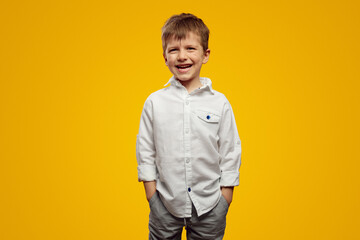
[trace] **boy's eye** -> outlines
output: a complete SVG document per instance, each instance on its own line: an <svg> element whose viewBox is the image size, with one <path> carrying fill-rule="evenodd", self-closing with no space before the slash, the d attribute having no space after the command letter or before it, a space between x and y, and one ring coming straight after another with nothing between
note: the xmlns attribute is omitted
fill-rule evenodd
<svg viewBox="0 0 360 240"><path fill-rule="evenodd" d="M174 52L178 49L170 49L169 52Z"/></svg>
<svg viewBox="0 0 360 240"><path fill-rule="evenodd" d="M195 50L195 48L193 47L188 47L188 50Z"/></svg>

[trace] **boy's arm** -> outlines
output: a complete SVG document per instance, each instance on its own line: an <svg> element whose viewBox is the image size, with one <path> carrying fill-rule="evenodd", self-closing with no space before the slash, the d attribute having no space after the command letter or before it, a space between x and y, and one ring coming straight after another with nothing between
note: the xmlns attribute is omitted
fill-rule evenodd
<svg viewBox="0 0 360 240"><path fill-rule="evenodd" d="M239 170L241 163L241 142L238 134L235 120L233 112L230 103L226 100L223 110L219 128L219 152L221 156L220 166L221 172L220 185L222 194L229 204L232 202L233 192L234 186L239 186Z"/></svg>
<svg viewBox="0 0 360 240"><path fill-rule="evenodd" d="M145 103L143 109L140 122L139 133L137 137L136 148L136 154L138 165L138 180L144 182L144 185L147 199L149 200L156 191L156 181L157 175L155 161L155 157L156 153L154 141L153 126L152 102L148 98Z"/></svg>
<svg viewBox="0 0 360 240"><path fill-rule="evenodd" d="M221 187L221 190L222 194L226 200L229 205L231 204L233 196L233 193L234 187Z"/></svg>
<svg viewBox="0 0 360 240"><path fill-rule="evenodd" d="M156 190L156 182L154 181L145 181L143 182L144 186L147 200L149 201L154 194L155 194Z"/></svg>

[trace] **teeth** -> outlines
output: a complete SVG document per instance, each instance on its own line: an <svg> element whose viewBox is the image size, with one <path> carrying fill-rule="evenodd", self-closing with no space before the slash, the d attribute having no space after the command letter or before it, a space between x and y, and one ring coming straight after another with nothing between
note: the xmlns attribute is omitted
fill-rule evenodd
<svg viewBox="0 0 360 240"><path fill-rule="evenodd" d="M181 69L191 67L193 65L185 65L181 66L177 66L177 68L183 68Z"/></svg>

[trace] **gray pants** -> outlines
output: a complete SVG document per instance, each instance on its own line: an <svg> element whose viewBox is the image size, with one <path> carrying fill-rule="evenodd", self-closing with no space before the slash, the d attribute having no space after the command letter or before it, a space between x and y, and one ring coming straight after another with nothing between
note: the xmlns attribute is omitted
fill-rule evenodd
<svg viewBox="0 0 360 240"><path fill-rule="evenodd" d="M149 202L150 206L149 227L149 240L180 240L181 238L183 227L185 226L186 230L187 240L219 240L223 239L226 225L226 217L229 205L223 196L217 205L209 212L199 217L198 217L195 209L193 206L191 218L178 218L169 213L163 204L157 192L156 192Z"/></svg>

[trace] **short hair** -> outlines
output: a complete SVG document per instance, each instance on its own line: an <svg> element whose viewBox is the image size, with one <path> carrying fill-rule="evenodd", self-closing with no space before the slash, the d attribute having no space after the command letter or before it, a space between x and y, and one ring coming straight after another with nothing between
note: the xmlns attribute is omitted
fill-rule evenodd
<svg viewBox="0 0 360 240"><path fill-rule="evenodd" d="M201 45L205 52L208 48L209 32L208 28L201 19L192 14L188 13L182 13L178 15L174 15L167 20L162 28L162 42L163 52L165 52L167 46L167 42L171 37L175 37L175 39L180 40L185 38L189 32L193 32L199 35Z"/></svg>

